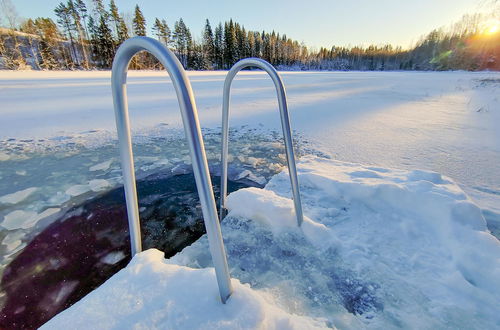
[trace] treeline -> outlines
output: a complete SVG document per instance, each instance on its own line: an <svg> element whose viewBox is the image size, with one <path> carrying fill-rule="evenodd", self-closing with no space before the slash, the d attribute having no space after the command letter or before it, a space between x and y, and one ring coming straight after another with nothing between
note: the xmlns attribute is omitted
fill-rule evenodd
<svg viewBox="0 0 500 330"><path fill-rule="evenodd" d="M342 47L322 48L318 51L312 51L303 44L275 31L250 31L232 19L213 27L207 18L201 38L194 38L191 31L181 18L170 26L163 18L155 18L151 29L154 37L174 52L186 69L199 70L214 70L227 69L240 59L248 57L260 57L281 69L310 70L480 70L486 69L500 70L500 33L490 33L484 25L488 18L484 15L467 15L451 28L435 30L423 38L412 49L407 50L389 45L362 47ZM132 15L121 14L114 0L106 4L101 0L92 0L90 9L83 0L69 0L59 4L54 11L58 22L54 22L49 18L29 19L0 33L0 49L1 63L4 68L16 69L28 66L37 69L109 69L117 49L122 42L132 36L147 36L147 21L137 4ZM141 54L133 58L131 66L137 69L156 69L160 67L158 61L148 54Z"/></svg>

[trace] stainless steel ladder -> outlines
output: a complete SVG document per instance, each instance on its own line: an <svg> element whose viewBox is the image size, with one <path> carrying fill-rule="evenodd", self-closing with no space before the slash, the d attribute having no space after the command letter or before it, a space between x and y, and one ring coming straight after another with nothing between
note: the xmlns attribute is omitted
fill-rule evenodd
<svg viewBox="0 0 500 330"><path fill-rule="evenodd" d="M276 90L279 106L287 160L294 204L298 227L302 225L303 219L303 214L296 167L292 140L290 120L288 112L285 87L279 75L272 65L264 60L257 58L248 58L239 61L231 68L227 75L224 83L222 117L222 132L221 173L220 220L224 218L226 210L228 155L229 112L230 90L232 81L238 72L243 69L249 67L256 67L266 71L274 83Z"/></svg>
<svg viewBox="0 0 500 330"><path fill-rule="evenodd" d="M137 52L145 50L155 56L163 65L171 78L178 98L185 134L188 141L196 184L199 196L211 254L215 269L221 299L224 304L231 294L232 288L222 236L206 157L204 145L200 129L195 101L190 82L181 64L174 54L159 42L153 39L145 37L135 37L125 41L119 48L114 59L112 69L112 89L123 176L131 243L131 252L133 256L142 250L141 241L139 213L131 138L130 125L126 92L126 82L128 67L131 59Z"/></svg>

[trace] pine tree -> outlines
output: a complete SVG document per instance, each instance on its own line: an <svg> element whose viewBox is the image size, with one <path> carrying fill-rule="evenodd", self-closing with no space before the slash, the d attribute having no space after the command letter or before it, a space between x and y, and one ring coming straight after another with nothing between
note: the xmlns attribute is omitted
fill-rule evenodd
<svg viewBox="0 0 500 330"><path fill-rule="evenodd" d="M165 20L161 20L161 22L157 17L153 26L153 30L155 33L159 41L168 46L170 42L171 32Z"/></svg>
<svg viewBox="0 0 500 330"><path fill-rule="evenodd" d="M74 3L76 9L83 22L83 26L85 34L85 39L88 40L89 40L89 35L87 27L87 16L88 18L87 8L84 0L75 0Z"/></svg>
<svg viewBox="0 0 500 330"><path fill-rule="evenodd" d="M214 48L215 58L216 68L219 69L223 69L224 61L224 51L223 32L223 28L222 23L219 23L215 30L214 43Z"/></svg>
<svg viewBox="0 0 500 330"><path fill-rule="evenodd" d="M187 64L188 48L188 33L190 39L190 33L185 24L182 18L180 18L179 21L176 21L174 27L173 39L174 43L174 48L177 56L185 68L187 68L188 62Z"/></svg>
<svg viewBox="0 0 500 330"><path fill-rule="evenodd" d="M255 35L252 31L248 31L247 33L248 49L248 56L251 57L256 57L255 52L255 45L256 41L255 39Z"/></svg>
<svg viewBox="0 0 500 330"><path fill-rule="evenodd" d="M213 32L208 19L206 19L206 22L203 37L203 47L202 49L206 63L205 67L212 68L215 66L216 58L214 38Z"/></svg>
<svg viewBox="0 0 500 330"><path fill-rule="evenodd" d="M122 43L129 38L128 29L123 18L119 13L118 8L116 5L114 0L110 0L109 13L110 21L113 22L113 28L116 42L116 46L118 46Z"/></svg>
<svg viewBox="0 0 500 330"><path fill-rule="evenodd" d="M94 4L96 14L99 16L104 16L106 11L103 3L102 0L92 0Z"/></svg>
<svg viewBox="0 0 500 330"><path fill-rule="evenodd" d="M136 5L134 13L134 17L133 22L134 32L136 36L146 36L146 21L138 5Z"/></svg>
<svg viewBox="0 0 500 330"><path fill-rule="evenodd" d="M61 2L54 10L55 13L58 18L57 22L62 27L70 41L70 45L73 55L71 55L72 61L77 60L78 58L73 37L73 29L72 25L71 14L68 8L65 4Z"/></svg>
<svg viewBox="0 0 500 330"><path fill-rule="evenodd" d="M83 56L83 65L88 71L89 67L89 60L85 43L84 38L85 40L85 34L84 29L82 23L82 19L80 15L79 11L72 0L68 0L67 7L73 21L72 25L77 34L79 41L80 48L82 52Z"/></svg>
<svg viewBox="0 0 500 330"><path fill-rule="evenodd" d="M113 39L112 32L107 23L106 16L102 14L99 19L99 24L97 27L97 41L99 46L98 49L98 53L102 68L110 68L112 63L113 58L115 53L115 43Z"/></svg>
<svg viewBox="0 0 500 330"><path fill-rule="evenodd" d="M57 49L58 39L60 39L60 35L56 24L49 18L38 18L34 21L39 31L39 34L41 38L41 46L42 68L50 70L59 68L57 57L55 50Z"/></svg>
<svg viewBox="0 0 500 330"><path fill-rule="evenodd" d="M97 45L98 47L97 40L97 28L95 24L94 18L90 15L89 18L87 25L87 29L89 36L89 40L91 44L92 48L93 55L93 59L96 60L97 54Z"/></svg>
<svg viewBox="0 0 500 330"><path fill-rule="evenodd" d="M259 57L259 58L263 56L262 53L262 45L263 43L261 34L257 31L255 33L254 31L254 36L255 42L254 46L253 55L251 56Z"/></svg>
<svg viewBox="0 0 500 330"><path fill-rule="evenodd" d="M236 47L237 49L236 41L236 37L234 25L232 18L230 21L225 23L224 32L224 58L225 68L229 68L236 62L237 58Z"/></svg>
<svg viewBox="0 0 500 330"><path fill-rule="evenodd" d="M36 18L35 20L29 19L22 24L20 28L21 31L29 34L38 36L38 47L32 47L38 50L34 55L39 69L50 70L57 69L59 68L56 54L58 39L61 38L56 24L49 18Z"/></svg>
<svg viewBox="0 0 500 330"><path fill-rule="evenodd" d="M113 27L115 35L117 40L119 39L119 27L121 19L118 11L118 7L116 5L114 0L111 0L109 6L109 11L110 19L113 23Z"/></svg>
<svg viewBox="0 0 500 330"><path fill-rule="evenodd" d="M129 35L127 26L123 18L124 17L120 17L119 25L118 26L117 39L118 45L119 45L129 38Z"/></svg>
<svg viewBox="0 0 500 330"><path fill-rule="evenodd" d="M9 69L14 69L25 68L27 64L21 50L21 42L18 40L17 35L14 31L16 30L18 26L19 16L18 16L14 6L10 0L2 0L0 3L0 12L7 22L9 27L7 35L0 36L0 54L3 60L4 66Z"/></svg>
<svg viewBox="0 0 500 330"><path fill-rule="evenodd" d="M186 36L187 56L185 69L190 69L199 70L206 69L203 62L202 47L196 44L192 38L190 31L186 26Z"/></svg>
<svg viewBox="0 0 500 330"><path fill-rule="evenodd" d="M171 42L171 31L165 19L162 19L161 23L162 25L162 37L163 41L166 46L169 46Z"/></svg>

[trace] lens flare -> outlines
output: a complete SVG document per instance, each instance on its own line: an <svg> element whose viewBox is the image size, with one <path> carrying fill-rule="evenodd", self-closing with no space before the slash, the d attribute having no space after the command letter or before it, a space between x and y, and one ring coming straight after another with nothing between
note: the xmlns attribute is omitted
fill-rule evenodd
<svg viewBox="0 0 500 330"><path fill-rule="evenodd" d="M499 22L495 22L485 30L485 34L490 35L496 34L500 29L500 24Z"/></svg>

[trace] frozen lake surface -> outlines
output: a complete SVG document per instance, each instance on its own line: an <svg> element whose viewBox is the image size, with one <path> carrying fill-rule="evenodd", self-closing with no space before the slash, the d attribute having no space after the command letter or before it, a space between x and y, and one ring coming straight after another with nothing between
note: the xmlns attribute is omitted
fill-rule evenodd
<svg viewBox="0 0 500 330"><path fill-rule="evenodd" d="M438 72L282 72L282 76L287 90L292 127L296 132L299 154L312 154L381 169L425 170L437 172L454 180L481 209L490 230L498 239L500 230L500 129L500 73ZM0 273L40 231L66 210L120 185L121 181L111 96L109 72L0 72ZM263 72L240 72L233 85L229 122L233 128L230 149L233 179L247 179L261 185L282 169L284 164L283 148L279 142L281 131L276 98L271 80ZM190 163L180 124L181 120L173 87L165 72L131 72L129 79L129 104L133 129L138 176L143 177L159 171L169 171L173 174L185 172ZM194 90L211 170L217 171L218 163L222 94L225 72L189 72L189 76ZM376 313L376 303L370 313Z"/></svg>
<svg viewBox="0 0 500 330"><path fill-rule="evenodd" d="M287 90L293 128L313 143L314 148L329 153L337 159L358 163L409 169L428 169L450 176L460 184L484 207L500 213L500 177L497 173L500 160L500 131L496 125L500 120L500 73L438 72L283 72L282 76ZM114 125L109 72L1 72L0 77L1 126L0 138L30 139L52 137L86 139L85 134L94 130L114 132ZM128 86L132 126L145 132L162 123L175 127L181 123L174 90L164 72L131 72ZM232 92L231 125L281 130L273 84L263 72L243 72L238 75ZM202 127L215 128L220 126L222 88L225 72L189 72L196 98ZM2 144L2 153L8 153L10 145Z"/></svg>

